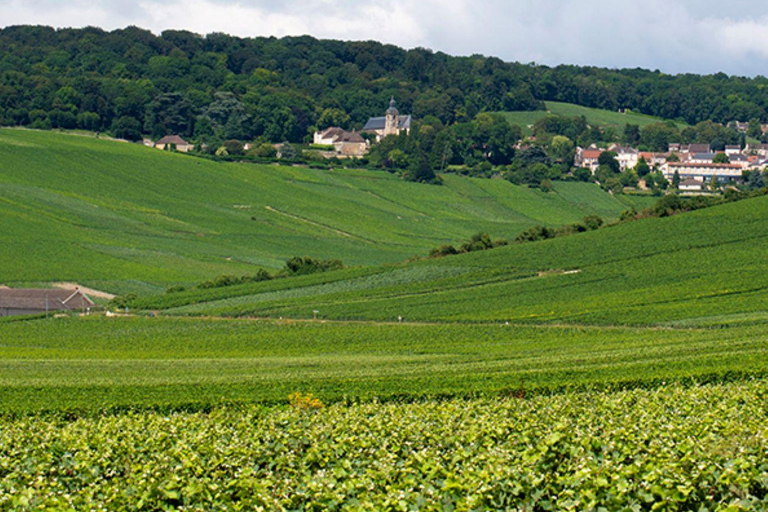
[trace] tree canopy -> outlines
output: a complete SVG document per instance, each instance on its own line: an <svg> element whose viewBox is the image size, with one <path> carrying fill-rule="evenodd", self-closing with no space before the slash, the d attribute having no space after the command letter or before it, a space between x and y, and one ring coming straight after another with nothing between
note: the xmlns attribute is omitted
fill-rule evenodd
<svg viewBox="0 0 768 512"><path fill-rule="evenodd" d="M35 26L13 26L0 30L0 124L50 128L108 130L132 140L146 134L156 137L173 133L199 139L262 139L273 142L305 140L312 130L338 124L360 129L369 117L382 115L390 96L396 96L401 110L421 119L433 118L443 125L470 122L486 112L543 109L543 101L558 101L611 110L622 108L692 124L750 120L750 129L756 134L760 122L768 122L768 79L724 76L671 75L638 69L611 70L591 67L520 64L485 56L454 57L422 48L408 50L375 42L347 42L315 39L309 36L241 38L219 33L204 35L169 29L158 36L134 26L109 32L97 28L63 29ZM582 121L545 118L540 131L563 136L578 144L601 137L599 132L590 132ZM629 127L623 135L627 142L637 141L658 150L675 134L670 125L643 128ZM505 161L509 157L498 149L497 142L505 139L507 129L486 117L476 120L491 160ZM714 126L699 128L695 138L710 138L715 148L737 142ZM695 137L682 131L682 140Z"/></svg>

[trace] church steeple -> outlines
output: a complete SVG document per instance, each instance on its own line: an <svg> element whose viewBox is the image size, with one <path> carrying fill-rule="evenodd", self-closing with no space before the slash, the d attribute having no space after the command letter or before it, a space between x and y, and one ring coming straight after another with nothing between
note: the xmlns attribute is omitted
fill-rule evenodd
<svg viewBox="0 0 768 512"><path fill-rule="evenodd" d="M386 112L385 121L384 136L391 135L395 135L399 134L399 112L396 106L396 102L393 96L390 101L389 107Z"/></svg>

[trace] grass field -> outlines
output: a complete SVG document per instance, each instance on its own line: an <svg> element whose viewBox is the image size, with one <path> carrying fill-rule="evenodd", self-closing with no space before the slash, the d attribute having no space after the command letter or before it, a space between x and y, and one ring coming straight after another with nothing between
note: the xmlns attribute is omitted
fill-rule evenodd
<svg viewBox="0 0 768 512"><path fill-rule="evenodd" d="M613 219L635 201L641 206L649 203L643 198L613 198L592 184L560 183L552 194L495 180L478 180L448 174L442 187L408 183L384 172L335 170L327 171L262 165L217 163L128 144L57 133L2 129L0 137L0 283L11 285L73 280L95 288L118 293L161 291L173 284L201 282L223 273L253 273L258 267L279 268L290 257L300 255L341 259L348 265L395 263L444 243L462 242L480 230L498 237L512 237L533 224L562 225L594 213Z"/></svg>
<svg viewBox="0 0 768 512"><path fill-rule="evenodd" d="M633 112L622 113L592 108L561 102L546 102L546 110L529 112L507 112L503 113L510 123L520 126L526 135L531 135L531 126L548 114L559 115L565 117L579 117L584 116L590 125L613 129L615 133L621 135L626 124L635 124L641 127L666 120ZM682 129L687 125L678 121L677 125Z"/></svg>

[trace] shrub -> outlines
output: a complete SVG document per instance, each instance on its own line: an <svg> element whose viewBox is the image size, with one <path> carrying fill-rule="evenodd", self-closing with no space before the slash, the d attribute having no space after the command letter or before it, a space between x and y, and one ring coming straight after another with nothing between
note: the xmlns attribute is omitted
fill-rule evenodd
<svg viewBox="0 0 768 512"><path fill-rule="evenodd" d="M459 252L453 245L445 244L438 247L431 249L429 253L429 257L434 258L442 257L450 255L458 254Z"/></svg>
<svg viewBox="0 0 768 512"><path fill-rule="evenodd" d="M550 228L543 226L534 226L526 230L516 237L515 241L519 243L543 240L556 237L556 231Z"/></svg>
<svg viewBox="0 0 768 512"><path fill-rule="evenodd" d="M312 258L307 256L303 257L296 256L286 261L284 271L290 275L303 275L340 269L344 268L342 261L337 259L325 260Z"/></svg>
<svg viewBox="0 0 768 512"><path fill-rule="evenodd" d="M206 289L224 287L247 283L265 281L274 278L266 271L261 269L254 275L245 275L241 276L227 275L220 275L212 280L203 282L197 285L196 288L201 289Z"/></svg>

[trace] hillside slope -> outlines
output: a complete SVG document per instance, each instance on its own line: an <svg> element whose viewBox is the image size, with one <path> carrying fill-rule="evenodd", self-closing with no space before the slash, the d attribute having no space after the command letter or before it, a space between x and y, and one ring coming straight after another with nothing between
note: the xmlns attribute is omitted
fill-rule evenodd
<svg viewBox="0 0 768 512"><path fill-rule="evenodd" d="M642 127L667 120L634 112L623 113L595 108L586 107L569 103L547 101L545 105L547 110L531 111L501 112L511 124L520 126L524 134L531 135L532 131L530 127L547 115L557 115L569 118L583 116L590 125L613 129L617 134L621 134L626 124L633 124ZM681 130L689 125L682 122L676 122Z"/></svg>
<svg viewBox="0 0 768 512"><path fill-rule="evenodd" d="M0 228L0 282L11 285L34 282L74 281L115 292L164 290L169 284L199 282L223 273L254 273L256 266L279 268L287 258L297 255L338 258L351 265L392 263L420 254L441 243L462 241L481 230L497 237L512 237L533 224L562 225L594 213L613 219L628 206L590 184L560 183L555 193L545 193L497 180L478 180L448 175L442 187L408 183L382 171L325 171L267 165L220 164L184 155L159 152L142 146L56 133L0 129Z"/></svg>
<svg viewBox="0 0 768 512"><path fill-rule="evenodd" d="M768 197L760 197L666 218L645 219L572 236L386 268L370 269L366 275L337 274L146 299L142 306L167 309L170 313L304 317L310 317L316 309L324 318L339 319L394 320L401 316L407 320L430 321L651 325L718 325L722 323L766 321L768 314Z"/></svg>

